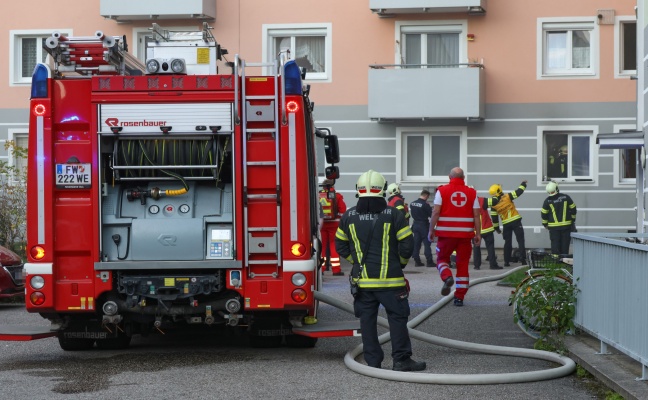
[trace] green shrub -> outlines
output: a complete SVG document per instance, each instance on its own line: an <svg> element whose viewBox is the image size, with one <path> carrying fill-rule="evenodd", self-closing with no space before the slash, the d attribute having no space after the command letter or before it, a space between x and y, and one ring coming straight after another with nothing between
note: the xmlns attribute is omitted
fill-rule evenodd
<svg viewBox="0 0 648 400"><path fill-rule="evenodd" d="M0 244L14 251L24 258L25 254L26 232L25 228L26 218L26 202L27 198L26 189L26 171L22 170L6 161L0 161ZM22 159L26 158L26 149L16 146L12 140L5 143L5 149L9 152L11 159Z"/></svg>

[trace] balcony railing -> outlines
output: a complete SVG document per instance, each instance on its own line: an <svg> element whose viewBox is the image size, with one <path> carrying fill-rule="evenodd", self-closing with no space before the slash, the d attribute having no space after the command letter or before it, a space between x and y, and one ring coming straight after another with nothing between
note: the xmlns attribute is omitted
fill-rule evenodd
<svg viewBox="0 0 648 400"><path fill-rule="evenodd" d="M407 119L457 119L481 120L485 117L484 106L485 88L484 69L483 64L469 63L461 64L433 65L429 64L413 65L371 65L368 76L368 114L371 119L380 120Z"/></svg>
<svg viewBox="0 0 648 400"><path fill-rule="evenodd" d="M467 13L471 15L484 15L486 11L486 0L369 0L369 6L371 11L382 17L388 17L397 14L444 13Z"/></svg>

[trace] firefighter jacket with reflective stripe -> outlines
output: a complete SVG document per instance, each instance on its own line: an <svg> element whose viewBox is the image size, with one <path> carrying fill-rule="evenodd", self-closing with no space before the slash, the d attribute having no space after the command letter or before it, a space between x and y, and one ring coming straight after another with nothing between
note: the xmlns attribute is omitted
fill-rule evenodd
<svg viewBox="0 0 648 400"><path fill-rule="evenodd" d="M392 196L388 199L388 206L393 207L394 207L402 212L405 217L408 224L409 224L409 221L410 215L408 207L404 201L404 199L401 194L397 194Z"/></svg>
<svg viewBox="0 0 648 400"><path fill-rule="evenodd" d="M319 200L322 207L323 216L324 223L331 222L338 222L341 216L346 210L346 205L342 195L336 192L334 188L330 188L329 190L325 189L319 191Z"/></svg>
<svg viewBox="0 0 648 400"><path fill-rule="evenodd" d="M443 185L437 189L441 197L441 205L439 217L435 229L435 234L439 237L447 237L470 238L474 237L475 233L475 223L473 209L477 196L475 190L465 185L464 179L459 178L452 178L449 184Z"/></svg>
<svg viewBox="0 0 648 400"><path fill-rule="evenodd" d="M510 193L501 195L499 198L492 198L491 200L492 208L501 220L504 225L522 218L517 210L513 201L523 194L526 188L526 183L523 182L515 191ZM492 220L496 221L498 220L494 219ZM497 223L498 227L499 223Z"/></svg>
<svg viewBox="0 0 648 400"><path fill-rule="evenodd" d="M564 229L571 228L571 224L575 224L577 209L576 205L568 195L560 193L553 194L545 199L541 210L541 214L542 224L546 226L550 229Z"/></svg>
<svg viewBox="0 0 648 400"><path fill-rule="evenodd" d="M426 200L420 198L410 203L409 207L411 216L415 222L425 224L429 224L429 220L432 214L432 208Z"/></svg>
<svg viewBox="0 0 648 400"><path fill-rule="evenodd" d="M486 199L482 197L478 197L480 207L481 229L481 233L482 235L486 233L492 232L495 230L492 219L489 212L490 208L489 203Z"/></svg>
<svg viewBox="0 0 648 400"><path fill-rule="evenodd" d="M407 263L413 252L413 234L402 213L396 209L388 206L380 213L374 214L370 213L358 214L355 207L350 208L342 217L336 235L335 243L338 253L352 264L359 263L364 259L364 264L358 284L359 288L369 290L384 290L407 286L405 280L402 269ZM367 242L371 236L371 243Z"/></svg>

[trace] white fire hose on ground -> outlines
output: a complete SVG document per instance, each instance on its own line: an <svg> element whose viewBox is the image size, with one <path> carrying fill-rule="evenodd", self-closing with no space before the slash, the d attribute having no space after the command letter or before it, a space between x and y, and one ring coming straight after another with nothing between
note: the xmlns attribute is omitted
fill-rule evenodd
<svg viewBox="0 0 648 400"><path fill-rule="evenodd" d="M525 372L486 374L436 374L403 372L374 368L360 363L355 360L363 351L362 344L347 352L344 359L346 367L360 374L381 379L405 382L437 384L470 384L474 385L531 382L559 378L573 373L576 368L575 362L569 358L552 352L531 349L479 344L444 338L413 329L440 309L454 297L452 292L408 322L410 336L428 343L462 350L490 354L538 359L552 362L562 365L556 368ZM354 314L353 305L319 292L315 292L316 299L348 312ZM490 281L499 280L518 270L528 268L524 266L520 266L503 274L476 279L469 284L471 286ZM382 345L390 340L390 333L379 336L379 341ZM378 316L378 324L384 327L389 328L388 320Z"/></svg>

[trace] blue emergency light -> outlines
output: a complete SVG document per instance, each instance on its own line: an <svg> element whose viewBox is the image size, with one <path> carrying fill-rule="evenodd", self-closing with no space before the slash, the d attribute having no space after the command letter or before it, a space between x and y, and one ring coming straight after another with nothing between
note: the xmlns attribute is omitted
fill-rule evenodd
<svg viewBox="0 0 648 400"><path fill-rule="evenodd" d="M38 63L35 67L32 76L31 98L48 98L48 79L50 76L50 72L48 67L42 63Z"/></svg>
<svg viewBox="0 0 648 400"><path fill-rule="evenodd" d="M302 95L302 87L301 72L300 68L294 60L289 60L284 66L284 73L285 91L286 95Z"/></svg>

